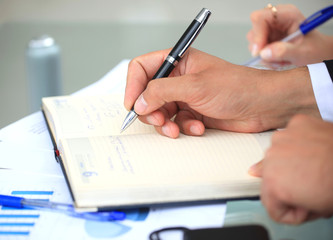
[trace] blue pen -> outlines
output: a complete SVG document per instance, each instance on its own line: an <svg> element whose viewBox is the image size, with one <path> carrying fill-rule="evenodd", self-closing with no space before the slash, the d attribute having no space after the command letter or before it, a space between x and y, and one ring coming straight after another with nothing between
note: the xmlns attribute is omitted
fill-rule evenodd
<svg viewBox="0 0 333 240"><path fill-rule="evenodd" d="M0 195L0 205L17 208L22 208L26 207L35 209L46 210L50 210L63 213L73 217L81 218L89 220L100 221L107 221L124 220L127 215L123 212L119 211L99 212L76 212L74 206L70 204L58 203L41 200L27 199L20 197L4 195Z"/></svg>
<svg viewBox="0 0 333 240"><path fill-rule="evenodd" d="M309 17L303 22L300 25L298 30L290 35L281 40L283 42L288 42L296 38L301 35L304 35L333 17L333 5L330 6L325 8L321 10L320 10ZM245 66L249 66L254 65L260 62L261 60L260 54L259 56L253 58L244 64Z"/></svg>

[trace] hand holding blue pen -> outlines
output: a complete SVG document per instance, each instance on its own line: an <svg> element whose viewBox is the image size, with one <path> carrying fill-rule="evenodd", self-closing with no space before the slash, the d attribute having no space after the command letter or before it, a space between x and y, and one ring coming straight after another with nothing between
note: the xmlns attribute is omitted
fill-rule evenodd
<svg viewBox="0 0 333 240"><path fill-rule="evenodd" d="M124 220L127 215L123 212L118 211L98 212L77 212L74 207L70 204L59 203L46 201L43 200L27 199L20 197L4 195L0 195L0 205L17 208L22 208L27 207L35 209L44 210L48 210L63 213L70 216L74 217L81 218L88 220L101 221L107 221Z"/></svg>
<svg viewBox="0 0 333 240"><path fill-rule="evenodd" d="M297 9L290 5L282 6L274 7L275 11L270 15L267 9L254 12L253 14L258 16L253 17L253 30L249 31L248 38L251 44L253 54L257 54L259 50L255 40L258 36L263 37L263 32L268 35L266 37L269 39L268 44L273 41L284 42L291 42L300 36L305 35L314 29L327 21L333 17L333 5L325 8L313 14L300 24L296 31L282 39L276 39L273 37L279 34L276 32L285 32L288 27L292 28L290 21L297 21L297 15L303 16ZM264 49L260 55L248 61L244 65L248 66L257 64L262 60L262 56L266 60L280 61L287 60L293 60L292 51L296 51L296 49L289 49L289 56L287 57L286 49L281 49L282 44L279 45L279 53L272 54L272 49L276 50L278 45L276 43L274 49L273 44L269 47ZM303 45L299 47L306 50L300 50L305 56L301 54L294 54L296 59L304 57L305 58L310 57L314 59L310 62L319 62L325 59L316 59L316 54L312 54L312 49L305 45L304 42L299 43ZM318 41L318 37L315 43L314 40L313 47L317 50L323 48L322 44ZM297 65L302 65L304 63L295 61L290 63ZM323 51L330 51L327 49L323 49ZM286 55L284 56L279 56L279 54ZM323 57L323 54L317 54ZM265 24L261 23L266 20ZM269 20L265 19L267 16ZM280 15L278 14L281 9ZM289 17L291 19L285 19Z"/></svg>

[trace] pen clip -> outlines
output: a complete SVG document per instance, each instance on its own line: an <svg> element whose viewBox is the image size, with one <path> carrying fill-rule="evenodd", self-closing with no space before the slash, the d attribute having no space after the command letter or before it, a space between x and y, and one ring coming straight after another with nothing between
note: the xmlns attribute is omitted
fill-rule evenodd
<svg viewBox="0 0 333 240"><path fill-rule="evenodd" d="M333 17L333 5L330 6L325 8L313 14L309 17L300 25L300 29L304 35L315 28L328 20Z"/></svg>
<svg viewBox="0 0 333 240"><path fill-rule="evenodd" d="M183 56L196 38L206 23L208 19L211 14L211 11L205 8L203 8L200 12L195 19L195 20L199 22L200 24L196 31L195 32L192 36L190 40L184 46L184 47L180 52L178 55L181 59Z"/></svg>

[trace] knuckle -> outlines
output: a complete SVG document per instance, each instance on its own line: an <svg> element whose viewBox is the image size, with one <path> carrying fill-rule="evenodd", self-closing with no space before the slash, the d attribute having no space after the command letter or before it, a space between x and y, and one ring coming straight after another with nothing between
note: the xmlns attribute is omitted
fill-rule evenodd
<svg viewBox="0 0 333 240"><path fill-rule="evenodd" d="M128 68L132 68L137 62L138 61L138 57L135 57L137 58L133 58L130 62L129 61Z"/></svg>
<svg viewBox="0 0 333 240"><path fill-rule="evenodd" d="M303 122L308 120L308 118L304 115L300 114L296 114L298 115L294 115L290 120L288 124L289 127L295 125L299 125L300 122Z"/></svg>
<svg viewBox="0 0 333 240"><path fill-rule="evenodd" d="M255 11L250 14L250 19L253 23L257 23L258 22L262 19L262 15L260 10L256 11Z"/></svg>

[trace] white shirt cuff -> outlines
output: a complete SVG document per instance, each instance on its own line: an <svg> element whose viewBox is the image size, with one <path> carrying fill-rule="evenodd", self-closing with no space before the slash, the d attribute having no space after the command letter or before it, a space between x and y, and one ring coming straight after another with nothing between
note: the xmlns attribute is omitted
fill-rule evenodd
<svg viewBox="0 0 333 240"><path fill-rule="evenodd" d="M326 66L325 63L317 63L308 65L308 67L311 79L313 89L315 97L321 116L323 120L333 122L333 83L331 79Z"/></svg>

